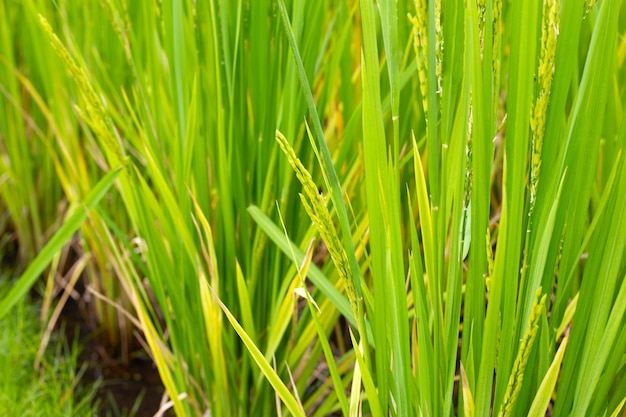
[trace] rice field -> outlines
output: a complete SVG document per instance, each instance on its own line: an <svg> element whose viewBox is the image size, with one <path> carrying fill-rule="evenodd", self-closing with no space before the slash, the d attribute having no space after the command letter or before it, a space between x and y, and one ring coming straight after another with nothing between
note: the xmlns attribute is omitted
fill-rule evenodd
<svg viewBox="0 0 626 417"><path fill-rule="evenodd" d="M141 351L157 370L165 395L148 399L163 413L180 416L623 416L626 400L626 169L623 152L626 144L626 15L620 0L234 0L80 1L9 0L0 3L0 281L9 290L0 301L0 324L14 320L33 299L39 315L39 354L55 336L68 304L78 303L98 345L124 367ZM69 389L66 394L81 404L86 390ZM20 349L20 338L7 346Z"/></svg>

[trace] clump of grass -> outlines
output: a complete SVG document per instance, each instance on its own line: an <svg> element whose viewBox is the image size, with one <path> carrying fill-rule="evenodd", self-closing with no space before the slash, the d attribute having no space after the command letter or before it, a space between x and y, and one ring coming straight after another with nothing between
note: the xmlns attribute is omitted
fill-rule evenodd
<svg viewBox="0 0 626 417"><path fill-rule="evenodd" d="M0 380L0 411L5 415L39 416L48 415L62 416L93 415L96 411L94 402L95 394L95 387L84 387L81 381L81 371L78 367L77 360L80 347L76 342L70 346L62 339L56 340L48 347L41 358L37 356L41 337L37 305L22 299L11 313L0 320L0 365L3 370L3 376ZM0 294L3 298L7 295L8 280L5 276L0 287ZM38 370L35 366L36 361L41 363Z"/></svg>

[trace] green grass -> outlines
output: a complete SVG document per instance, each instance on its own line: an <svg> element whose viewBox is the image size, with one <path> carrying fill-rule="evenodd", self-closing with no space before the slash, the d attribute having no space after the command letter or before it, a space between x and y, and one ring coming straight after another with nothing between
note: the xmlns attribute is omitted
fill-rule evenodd
<svg viewBox="0 0 626 417"><path fill-rule="evenodd" d="M0 381L0 412L5 416L86 416L95 414L94 403L95 389L83 387L81 380L81 372L77 364L79 348L77 342L69 346L64 340L56 340L49 345L39 363L39 369L34 368L41 342L40 325L38 315L39 309L37 305L27 300L21 300L11 313L0 320L0 366L4 372ZM2 298L6 297L8 280L4 277L0 292Z"/></svg>
<svg viewBox="0 0 626 417"><path fill-rule="evenodd" d="M626 323L626 215L626 174L623 151L626 144L624 56L624 12L619 1L386 0L320 1L277 0L132 2L121 0L49 3L33 0L1 4L0 84L4 99L0 101L0 205L7 214L7 229L19 244L21 261L31 265L0 309L4 315L49 264L62 268L59 252L74 232L86 256L86 287L116 302L127 314L102 301L93 306L113 345L124 346L135 328L145 340L177 415L272 415L473 416L578 415L618 415L626 397L626 338L620 331ZM51 303L52 281L48 280L44 313Z"/></svg>

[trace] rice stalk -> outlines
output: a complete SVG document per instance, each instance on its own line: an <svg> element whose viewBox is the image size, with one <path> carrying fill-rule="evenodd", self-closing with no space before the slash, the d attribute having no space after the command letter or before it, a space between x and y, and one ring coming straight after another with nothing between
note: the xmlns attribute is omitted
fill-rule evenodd
<svg viewBox="0 0 626 417"><path fill-rule="evenodd" d="M123 149L116 138L111 122L103 105L94 88L90 82L86 71L83 67L78 65L69 52L54 32L46 18L41 15L39 15L40 23L53 47L58 54L77 83L86 103L85 112L76 106L77 111L94 131L103 141L106 149L111 152L113 157L112 164L114 166L125 163L126 159Z"/></svg>
<svg viewBox="0 0 626 417"><path fill-rule="evenodd" d="M301 201L307 213L316 227L327 247L331 257L339 275L345 284L346 292L354 313L357 315L357 299L355 286L350 277L347 256L335 229L323 195L319 193L315 184L310 174L296 155L295 152L281 132L277 130L276 135L276 139L288 160L303 188L304 193L299 194Z"/></svg>
<svg viewBox="0 0 626 417"><path fill-rule="evenodd" d="M541 159L547 113L555 62L556 46L559 30L558 2L555 0L545 0L543 7L542 32L541 45L541 56L539 66L537 72L537 79L539 86L539 94L533 107L530 121L532 136L531 144L532 148L531 155L530 190L530 201L529 216L532 216L536 202L537 188L539 179L541 164Z"/></svg>
<svg viewBox="0 0 626 417"><path fill-rule="evenodd" d="M529 321L528 327L522 339L506 390L504 399L498 414L499 417L507 417L512 415L514 406L522 388L522 384L524 379L524 374L533 346L539 326L539 321L545 307L546 294L542 294L541 288L536 291L535 301Z"/></svg>
<svg viewBox="0 0 626 417"><path fill-rule="evenodd" d="M428 115L428 82L427 78L428 66L428 60L427 23L427 2L424 0L414 0L416 11L415 17L409 14L408 17L412 25L412 30L414 50L416 56L418 71L419 84L422 100L422 104L424 115Z"/></svg>

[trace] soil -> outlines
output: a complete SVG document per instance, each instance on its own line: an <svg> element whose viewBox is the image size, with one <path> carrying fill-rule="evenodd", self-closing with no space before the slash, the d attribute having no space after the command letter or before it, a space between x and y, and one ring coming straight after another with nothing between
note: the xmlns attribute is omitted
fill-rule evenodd
<svg viewBox="0 0 626 417"><path fill-rule="evenodd" d="M82 384L97 384L97 399L99 406L99 416L109 416L114 417L121 416L152 417L159 409L164 390L157 370L152 361L144 351L140 350L131 353L127 364L122 363L110 349L97 341L96 333L87 326L82 312L75 301L68 301L57 326L57 331L63 331L66 339L71 344L75 337L79 338L80 350L78 368L85 367L86 370L81 380Z"/></svg>

